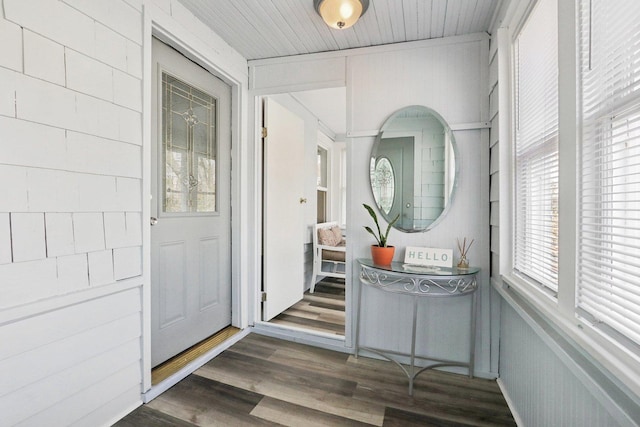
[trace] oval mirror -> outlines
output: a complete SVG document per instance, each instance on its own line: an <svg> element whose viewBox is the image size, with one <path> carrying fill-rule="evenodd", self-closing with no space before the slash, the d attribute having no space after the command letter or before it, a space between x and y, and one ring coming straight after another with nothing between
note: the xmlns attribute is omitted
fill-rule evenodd
<svg viewBox="0 0 640 427"><path fill-rule="evenodd" d="M399 215L399 220L394 224L394 228L406 232L418 232L430 229L445 215L453 197L457 172L456 163L456 145L450 128L439 114L425 106L411 106L399 110L386 120L377 137L372 150L370 169L370 182L376 204L382 216L389 222Z"/></svg>

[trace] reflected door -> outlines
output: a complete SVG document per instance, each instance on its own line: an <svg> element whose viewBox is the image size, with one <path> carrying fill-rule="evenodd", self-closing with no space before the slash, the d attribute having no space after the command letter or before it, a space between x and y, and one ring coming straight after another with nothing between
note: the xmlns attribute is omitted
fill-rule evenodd
<svg viewBox="0 0 640 427"><path fill-rule="evenodd" d="M156 122L153 128L151 213L159 221L151 228L151 268L152 366L157 365L227 326L231 323L230 213L230 87L174 50L154 39L153 48L155 90L152 101Z"/></svg>
<svg viewBox="0 0 640 427"><path fill-rule="evenodd" d="M387 159L393 174L393 184L392 201L385 212L388 213L388 218L394 218L400 213L400 218L396 224L405 229L412 229L414 224L414 137L398 137L396 138L384 138L385 142L391 142L379 148L377 154L376 165L383 159Z"/></svg>

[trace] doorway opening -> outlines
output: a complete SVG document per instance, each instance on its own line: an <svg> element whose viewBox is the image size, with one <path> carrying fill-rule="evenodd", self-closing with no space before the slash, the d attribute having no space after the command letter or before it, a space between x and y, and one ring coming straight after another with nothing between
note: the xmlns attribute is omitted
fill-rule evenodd
<svg viewBox="0 0 640 427"><path fill-rule="evenodd" d="M346 114L344 109L338 108L341 98L346 106L346 88L336 88L265 96L262 100L263 138L262 152L263 162L263 286L261 290L261 320L271 326L344 339L346 311L348 294L344 277L340 278L314 275L314 235L317 224L331 222L336 224L346 237L346 145L344 141ZM338 125L325 123L323 110L341 115ZM280 294L286 294L286 301L282 302ZM344 272L344 257L339 268Z"/></svg>

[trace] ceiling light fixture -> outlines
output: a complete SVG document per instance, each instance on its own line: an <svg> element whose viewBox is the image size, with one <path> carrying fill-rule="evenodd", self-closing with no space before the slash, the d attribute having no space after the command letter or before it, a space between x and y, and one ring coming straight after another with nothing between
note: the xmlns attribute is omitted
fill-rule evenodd
<svg viewBox="0 0 640 427"><path fill-rule="evenodd" d="M369 5L369 0L314 0L314 5L315 9L329 27L336 29L345 29L350 27L355 24L358 19L365 13Z"/></svg>

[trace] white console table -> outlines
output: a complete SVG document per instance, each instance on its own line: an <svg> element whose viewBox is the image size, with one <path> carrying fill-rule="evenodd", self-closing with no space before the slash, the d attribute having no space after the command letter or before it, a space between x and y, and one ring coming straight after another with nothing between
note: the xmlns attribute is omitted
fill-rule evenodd
<svg viewBox="0 0 640 427"><path fill-rule="evenodd" d="M415 378L425 370L443 366L460 366L469 368L469 377L473 377L475 345L477 301L476 292L478 287L476 276L480 269L476 267L465 268L467 269L416 266L395 262L388 266L375 265L371 259L359 259L361 288L358 296L357 317L355 336L355 355L358 356L360 350L366 350L377 354L398 365L408 378L409 382L409 394L413 396L413 386ZM463 362L431 358L415 354L416 331L418 300L423 297L440 298L460 297L471 296L470 339L469 362ZM411 329L411 348L409 353L404 353L359 345L362 291L364 286L375 288L382 291L405 295L413 300L413 313ZM436 362L418 369L415 365L415 359L426 360ZM410 357L410 363L408 369L399 362L394 356Z"/></svg>

